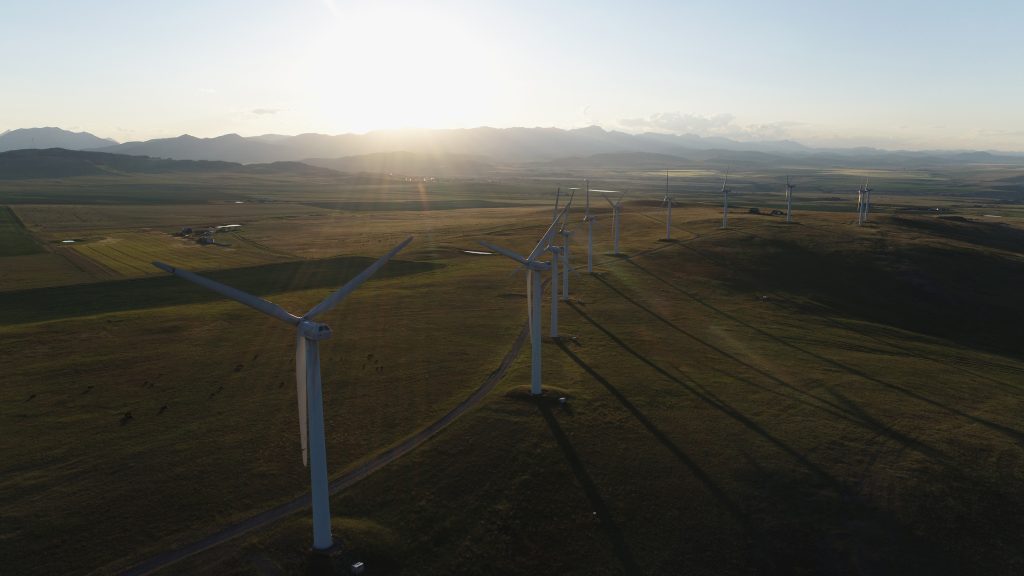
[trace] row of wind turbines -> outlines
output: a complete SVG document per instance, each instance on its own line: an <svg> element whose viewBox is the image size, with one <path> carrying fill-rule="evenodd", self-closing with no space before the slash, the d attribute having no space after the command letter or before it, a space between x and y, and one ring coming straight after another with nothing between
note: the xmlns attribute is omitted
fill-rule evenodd
<svg viewBox="0 0 1024 576"><path fill-rule="evenodd" d="M311 498L313 522L313 551L329 551L334 545L331 528L319 343L332 337L333 332L327 324L315 321L317 317L331 310L373 275L413 240L411 235L303 315L298 316L269 301L183 269L160 262L152 262L157 268L211 290L288 324L296 328L295 361L300 440L303 463L310 469ZM569 201L559 210L561 190L557 190L552 221L530 253L524 256L506 248L484 241L479 244L517 262L525 268L528 319L531 348L531 395L542 395L541 318L543 291L543 273L550 272L551 308L550 337L558 337L558 302L569 300L570 246L574 232L566 225L576 188L570 188ZM618 256L621 203L626 193L610 190L590 190L588 179L585 190L586 199L583 221L587 229L587 273L593 273L593 227L596 217L590 213L590 191L603 193L612 210L613 250ZM867 220L871 190L865 182L858 191L858 226ZM662 205L666 207L666 239L671 239L672 200L666 171L666 192ZM728 226L728 173L723 182L723 229ZM795 187L786 177L786 221L791 222L792 191ZM540 261L545 252L551 253L551 262ZM562 237L560 247L554 240L556 235ZM619 194L614 202L607 194ZM559 265L562 282L559 290Z"/></svg>

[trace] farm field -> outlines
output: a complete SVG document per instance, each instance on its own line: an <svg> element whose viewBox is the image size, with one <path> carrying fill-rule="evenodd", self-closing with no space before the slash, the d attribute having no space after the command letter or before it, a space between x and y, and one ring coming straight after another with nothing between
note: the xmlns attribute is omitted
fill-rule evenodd
<svg viewBox="0 0 1024 576"><path fill-rule="evenodd" d="M1024 284L1024 215L1018 205L983 196L880 194L869 226L855 227L848 191L831 201L812 191L795 203L795 224L747 210L781 207L781 193L738 191L728 231L723 229L713 193L680 194L668 243L655 182L610 173L600 187L614 188L616 179L638 191L623 202L622 255L611 255L611 210L595 198L595 274L573 273L571 301L560 306L561 338L543 343L545 398L530 399L528 347L484 401L416 450L331 498L336 533L348 559L364 559L374 574L529 573L553 574L804 573L899 574L1020 573L1024 563L1024 379L1018 287ZM356 187L342 195L318 181L288 197L275 181L244 193L246 203L146 203L129 196L114 204L20 203L13 208L47 252L0 258L0 371L6 376L1 399L0 504L5 511L0 556L13 574L113 574L304 494L309 472L301 466L294 388L293 333L277 322L148 266L155 259L194 269L301 313L404 237L413 233L415 242L326 318L336 335L322 346L329 471L336 478L421 430L471 394L498 366L525 324L525 278L506 257L465 254L484 239L526 254L551 218L551 185L525 176L480 197L486 183ZM310 527L308 510L172 565L157 573L221 574L292 573L306 569ZM202 247L169 235L183 225L236 223L244 226L221 246ZM585 260L585 228L573 208L573 261L579 269ZM61 276L42 257L73 263L64 254L73 251L83 269ZM65 235L84 240L69 247L52 245ZM544 333L551 302L544 296Z"/></svg>

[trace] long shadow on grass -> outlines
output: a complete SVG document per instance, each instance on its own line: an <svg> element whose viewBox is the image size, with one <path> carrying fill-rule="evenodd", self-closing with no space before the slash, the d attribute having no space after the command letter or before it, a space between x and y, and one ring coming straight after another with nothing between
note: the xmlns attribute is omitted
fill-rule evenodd
<svg viewBox="0 0 1024 576"><path fill-rule="evenodd" d="M857 334L908 356L938 364L944 368L951 369L1000 386L1014 392L1021 392L1024 388L1015 384L1008 383L993 377L975 372L953 362L947 362L942 359L927 355L896 344L887 339L882 338L864 328L839 321L829 315L830 309L822 304L812 302L802 305L784 297L774 297L784 302L793 308L813 308L809 313L813 314L823 321L834 327ZM990 365L1000 369L1024 372L1020 367L999 363L990 363ZM921 337L921 341L928 341L925 337Z"/></svg>
<svg viewBox="0 0 1024 576"><path fill-rule="evenodd" d="M569 302L570 307L575 311L585 320L603 333L625 351L669 380L681 386L698 398L755 433L788 454L801 464L839 492L845 492L845 488L833 477L802 454L770 433L760 425L730 405L717 398L713 398L692 384L681 380L668 372L634 349L616 335L595 320L583 310L574 302ZM688 380L694 382L693 378L684 373Z"/></svg>
<svg viewBox="0 0 1024 576"><path fill-rule="evenodd" d="M566 346L564 342L560 340L556 343L564 353L588 374L603 386L666 448L701 481L712 495L735 517L745 523L745 516L738 505L731 500L728 496L700 466L652 422L611 383Z"/></svg>
<svg viewBox="0 0 1024 576"><path fill-rule="evenodd" d="M538 407L574 474L582 486L593 509L597 514L602 526L613 546L615 553L625 570L625 574L640 574L640 569L627 545L620 529L614 520L608 507L567 436L561 428L551 411L550 407L542 402L537 402Z"/></svg>
<svg viewBox="0 0 1024 576"><path fill-rule="evenodd" d="M170 275L0 293L0 324L15 324L156 307L171 306L223 300L222 296ZM348 256L317 260L304 260L206 272L201 273L206 277L258 296L305 289L324 288L336 289L374 262L377 258ZM444 264L392 260L374 275L377 279L421 273L439 268Z"/></svg>
<svg viewBox="0 0 1024 576"><path fill-rule="evenodd" d="M602 282L608 288L624 299L675 331L706 347L732 361L746 368L799 395L807 397L824 405L817 407L832 414L845 411L842 406L821 398L795 387L774 375L737 357L729 352L718 347L677 325L660 314L651 309L611 284L607 279L597 276L598 280ZM729 373L732 378L745 382L751 382ZM810 405L814 406L814 403L804 402ZM824 407L829 406L832 410Z"/></svg>
<svg viewBox="0 0 1024 576"><path fill-rule="evenodd" d="M1009 427L962 411L927 397L919 393L899 385L884 381L860 370L787 341L767 332L708 303L663 279L634 262L630 261L639 270L657 279L700 304L728 319L780 344L798 351L833 367L903 394L1004 434L1019 443L1024 444L1024 432ZM642 305L630 299L630 301L681 332L689 334ZM816 399L848 413L845 407L811 396ZM608 284L603 278L597 277L603 282L623 297L628 298L624 293ZM789 387L789 385L755 368L761 374Z"/></svg>

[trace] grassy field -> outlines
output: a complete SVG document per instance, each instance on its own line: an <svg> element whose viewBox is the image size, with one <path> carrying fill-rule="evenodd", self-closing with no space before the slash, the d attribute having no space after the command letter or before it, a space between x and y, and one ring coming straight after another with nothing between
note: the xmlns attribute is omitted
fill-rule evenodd
<svg viewBox="0 0 1024 576"><path fill-rule="evenodd" d="M27 255L42 252L41 248L24 226L16 214L8 206L0 206L0 257L5 257Z"/></svg>
<svg viewBox="0 0 1024 576"><path fill-rule="evenodd" d="M596 200L596 275L573 274L573 300L561 307L562 339L544 343L545 400L528 399L529 355L524 351L494 394L419 449L333 498L335 534L377 574L705 574L1018 574L1024 566L1024 359L1017 344L1021 339L1024 215L998 198L877 195L879 211L868 226L854 227L851 199L799 201L794 225L745 210L781 204L781 193L739 192L728 230L722 230L714 193L686 197L674 214L673 242L664 242L663 211L638 193L624 202L622 256L610 255L610 212ZM4 511L0 551L6 573L108 574L294 498L309 488L297 445L292 332L277 322L169 276L148 276L147 257L207 269L210 276L273 300L296 313L305 310L407 234L416 242L327 318L336 336L322 347L330 472L336 477L427 425L468 395L496 368L525 321L524 278L509 259L464 254L482 238L527 253L545 226L549 185L527 180L501 183L484 206L471 201L486 185L473 183L352 188L339 195L314 182L287 201L279 182L262 182L245 195L247 204L62 204L37 196L17 208L29 232L49 243L67 234L87 240L72 250L96 266L74 285L51 270L49 283L11 276L0 294L0 426L0 506ZM305 569L310 530L307 512L172 566L163 573L215 574L292 573ZM167 233L193 221L227 221L233 209L245 211L244 232L231 246L239 256L206 261ZM585 235L576 212L573 261L583 264ZM64 257L55 251L12 258Z"/></svg>

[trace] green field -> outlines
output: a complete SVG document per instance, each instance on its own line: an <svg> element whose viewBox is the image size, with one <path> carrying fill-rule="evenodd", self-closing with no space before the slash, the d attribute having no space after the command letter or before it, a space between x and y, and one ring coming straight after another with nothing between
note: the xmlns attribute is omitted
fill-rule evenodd
<svg viewBox="0 0 1024 576"><path fill-rule="evenodd" d="M722 230L713 173L696 172L674 215L673 242L665 242L657 174L602 174L600 187L634 190L623 204L622 256L610 255L610 210L595 199L595 274L573 273L571 301L560 306L561 338L543 343L545 399L528 398L529 348L482 403L415 450L332 498L335 532L350 559L365 560L373 574L1020 574L1024 569L1024 361L1021 354L1024 216L1018 201L984 193L1000 177L980 170L975 174L871 172L878 209L867 226L854 227L851 195L861 171L823 172L797 190L795 224L746 211L782 206L775 174L739 173L729 230ZM301 466L294 386L293 333L275 321L147 266L152 258L195 269L301 313L409 233L416 241L326 318L336 335L321 346L330 475L336 478L430 424L472 393L498 366L524 325L524 277L507 258L465 255L483 239L526 253L546 226L554 182L536 175L520 175L495 183L380 184L300 183L197 176L172 203L162 176L111 190L102 202L63 201L103 180L90 178L16 191L0 182L0 197L17 196L26 236L39 247L69 236L84 242L40 254L0 257L0 264L37 258L33 274L0 275L0 485L4 574L112 574L300 496L308 490L308 471ZM308 564L310 522L308 510L167 567L161 574L270 574L302 572ZM182 226L236 222L244 229L225 246L201 247L170 235ZM584 267L586 232L574 210L573 263Z"/></svg>

